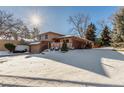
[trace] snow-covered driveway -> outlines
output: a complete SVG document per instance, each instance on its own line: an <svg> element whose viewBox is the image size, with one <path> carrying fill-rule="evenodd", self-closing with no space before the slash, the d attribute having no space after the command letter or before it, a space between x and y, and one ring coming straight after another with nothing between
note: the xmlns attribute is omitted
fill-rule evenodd
<svg viewBox="0 0 124 93"><path fill-rule="evenodd" d="M43 87L52 86L124 86L124 52L121 52L113 51L110 49L91 49L89 50L70 50L70 51L66 53L56 52L55 51L46 53L44 54L22 55L5 57L0 57L0 85L3 86L45 86Z"/></svg>

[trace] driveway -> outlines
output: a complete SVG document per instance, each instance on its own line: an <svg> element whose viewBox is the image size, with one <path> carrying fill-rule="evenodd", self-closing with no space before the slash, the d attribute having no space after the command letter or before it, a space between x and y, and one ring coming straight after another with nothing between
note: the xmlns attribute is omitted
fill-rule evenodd
<svg viewBox="0 0 124 93"><path fill-rule="evenodd" d="M124 86L124 52L122 52L112 51L112 49L104 48L103 49L99 49L71 50L70 51L66 53L62 53L57 51L50 52L46 52L43 54L21 55L16 56L0 57L0 85L3 86L23 86L21 87L30 86L40 86L47 87L51 86L55 87L66 86L70 87L71 86L97 86L101 87L103 86L108 87L113 86L117 87L120 86Z"/></svg>

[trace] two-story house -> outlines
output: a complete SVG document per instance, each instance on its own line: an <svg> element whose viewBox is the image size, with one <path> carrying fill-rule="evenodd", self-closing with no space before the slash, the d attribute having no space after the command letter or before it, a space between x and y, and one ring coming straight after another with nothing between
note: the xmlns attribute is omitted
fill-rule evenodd
<svg viewBox="0 0 124 93"><path fill-rule="evenodd" d="M39 53L45 49L47 49L51 47L51 43L54 42L53 39L54 38L61 37L59 36L63 36L65 35L54 32L47 32L43 33L39 35L38 36L39 42L30 43L30 52L33 53Z"/></svg>
<svg viewBox="0 0 124 93"><path fill-rule="evenodd" d="M40 34L38 37L40 41L52 41L53 38L57 38L58 37L63 36L65 35L54 32L47 32Z"/></svg>
<svg viewBox="0 0 124 93"><path fill-rule="evenodd" d="M43 50L52 48L53 49L60 49L62 47L63 41L66 41L67 43L68 48L73 49L79 49L88 47L92 47L91 44L92 46L92 42L84 38L81 38L77 36L69 35L65 35L53 32L47 32L40 34L38 37L40 41L39 42L35 42L30 44L30 52L33 53L41 53Z"/></svg>

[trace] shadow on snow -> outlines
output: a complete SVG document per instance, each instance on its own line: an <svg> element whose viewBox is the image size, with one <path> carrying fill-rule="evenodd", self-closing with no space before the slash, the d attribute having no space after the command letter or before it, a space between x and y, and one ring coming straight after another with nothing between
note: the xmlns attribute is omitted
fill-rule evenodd
<svg viewBox="0 0 124 93"><path fill-rule="evenodd" d="M56 61L62 63L76 67L78 67L78 68L87 70L91 72L95 72L94 73L108 77L109 77L109 76L105 70L104 71L103 65L105 65L111 67L113 67L106 64L103 64L101 61L102 58L106 58L116 60L118 63L118 60L123 61L124 61L124 55L116 51L112 51L111 49L89 49L87 50L76 50L77 51L75 54L75 50L73 51L65 53L57 52L59 53L52 53L52 52L48 54L47 53L43 55L41 54L42 55L37 54L39 55L32 55L33 57L37 57L44 58ZM30 58L29 55L28 58ZM82 59L81 57L82 55Z"/></svg>

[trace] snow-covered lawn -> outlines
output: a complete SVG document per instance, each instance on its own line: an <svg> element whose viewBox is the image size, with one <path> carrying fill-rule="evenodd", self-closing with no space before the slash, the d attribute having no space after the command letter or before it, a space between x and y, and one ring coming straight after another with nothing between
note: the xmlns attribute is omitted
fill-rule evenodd
<svg viewBox="0 0 124 93"><path fill-rule="evenodd" d="M0 57L0 85L3 86L45 86L43 87L52 86L54 87L59 86L124 86L124 52L122 52L112 51L112 49L104 48L105 49L101 49L75 50L70 50L70 51L66 53L62 53L57 51L49 52L45 52L45 54L40 54L13 56L4 57Z"/></svg>
<svg viewBox="0 0 124 93"><path fill-rule="evenodd" d="M0 51L0 57L12 55L13 54L8 51Z"/></svg>

